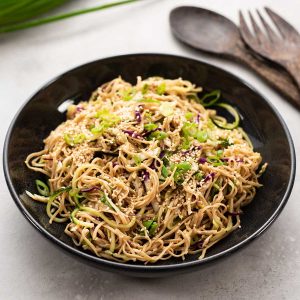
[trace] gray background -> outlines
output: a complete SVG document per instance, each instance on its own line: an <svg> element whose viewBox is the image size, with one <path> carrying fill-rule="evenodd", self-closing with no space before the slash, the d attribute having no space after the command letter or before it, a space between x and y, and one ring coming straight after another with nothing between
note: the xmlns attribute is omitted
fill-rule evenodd
<svg viewBox="0 0 300 300"><path fill-rule="evenodd" d="M294 188L289 201L279 218L264 235L231 257L205 269L189 274L162 279L136 279L103 272L87 266L66 255L47 241L24 219L11 199L1 171L0 198L0 299L187 299L226 299L300 299L300 209L299 202L300 186L298 169ZM0 141L2 145L10 122L22 103L43 84L55 76L82 63L107 56L139 52L157 52L178 54L206 60L230 71L244 79L255 87L273 103L285 119L294 140L298 160L300 156L299 119L300 114L269 88L257 77L240 66L218 59L212 58L183 47L172 38L168 24L168 15L171 9L179 5L192 4L216 10L237 22L237 9L258 8L268 5L292 22L300 31L299 0L250 1L226 0L207 1L203 0L186 1L172 0L148 0L140 3L83 16L33 29L0 36L0 118L1 122ZM67 7L72 8L92 5L103 1L87 0L70 3Z"/></svg>

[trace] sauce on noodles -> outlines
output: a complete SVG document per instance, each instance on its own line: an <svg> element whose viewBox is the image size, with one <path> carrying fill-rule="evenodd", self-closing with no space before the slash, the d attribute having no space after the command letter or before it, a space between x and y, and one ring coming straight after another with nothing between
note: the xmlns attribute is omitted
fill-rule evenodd
<svg viewBox="0 0 300 300"><path fill-rule="evenodd" d="M40 180L36 181L38 193L26 193L34 200L46 203L46 210L50 222L66 223L65 233L70 236L76 245L107 259L121 261L138 261L150 263L175 257L183 258L188 254L198 254L202 259L208 249L240 226L241 208L251 202L260 184L257 179L265 169L266 163L258 171L262 161L261 155L253 150L250 140L239 125L239 116L235 109L226 103L219 103L220 92L216 91L200 96L203 90L188 81L180 79L172 80L156 77L143 80L138 76L136 86L117 78L99 87L92 95L89 101L81 102L77 105L70 105L67 112L67 121L61 124L44 140L44 150L29 154L25 162L31 170L45 174L47 178L47 184ZM232 114L236 120L231 124L213 109L218 106Z"/></svg>

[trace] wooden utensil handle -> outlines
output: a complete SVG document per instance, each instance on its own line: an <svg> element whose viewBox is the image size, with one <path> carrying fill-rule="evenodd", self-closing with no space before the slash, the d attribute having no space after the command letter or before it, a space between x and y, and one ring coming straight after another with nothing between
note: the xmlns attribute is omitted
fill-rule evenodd
<svg viewBox="0 0 300 300"><path fill-rule="evenodd" d="M299 90L300 88L300 60L298 61L292 61L286 62L286 67L288 71L293 78L298 87Z"/></svg>
<svg viewBox="0 0 300 300"><path fill-rule="evenodd" d="M249 67L259 75L271 86L275 89L288 100L292 104L300 110L300 93L297 87L294 83L291 77L283 70L275 68L269 65L252 55L251 51L246 48L241 41L237 46L234 53L236 59Z"/></svg>

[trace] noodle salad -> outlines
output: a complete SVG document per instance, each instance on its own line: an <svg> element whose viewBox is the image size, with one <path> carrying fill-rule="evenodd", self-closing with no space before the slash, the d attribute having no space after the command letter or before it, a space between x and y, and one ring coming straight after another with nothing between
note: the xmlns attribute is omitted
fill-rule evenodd
<svg viewBox="0 0 300 300"><path fill-rule="evenodd" d="M100 257L124 262L133 261L152 263L174 257L184 258L188 254L198 254L200 259L204 257L208 249L239 227L242 207L250 203L261 185L258 180L268 164L262 164L262 156L254 151L250 140L239 124L239 114L231 105L220 102L220 90L204 94L202 89L181 78L173 80L156 77L145 79L138 77L135 86L119 77L99 87L92 95L90 99L68 107L67 120L54 129L44 141L44 149L29 155L24 163L32 170L44 174L47 181L36 180L36 193L25 191L32 199L45 203L50 222L66 223L65 233L72 238L73 242ZM224 110L233 116L233 123L216 113L216 109Z"/></svg>

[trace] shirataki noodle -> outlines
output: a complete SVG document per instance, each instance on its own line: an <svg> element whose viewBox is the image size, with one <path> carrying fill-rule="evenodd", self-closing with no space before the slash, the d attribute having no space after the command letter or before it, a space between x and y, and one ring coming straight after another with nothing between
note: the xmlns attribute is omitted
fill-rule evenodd
<svg viewBox="0 0 300 300"><path fill-rule="evenodd" d="M28 155L25 162L31 170L45 174L49 184L36 180L38 193L26 192L32 199L45 203L50 222L66 223L65 233L70 236L76 245L107 259L121 261L137 261L152 263L174 257L184 258L187 254L198 253L200 258L204 257L208 249L240 226L241 208L251 202L260 184L257 179L265 169L266 164L259 170L262 159L260 154L253 151L251 143L244 131L238 125L238 116L236 112L236 122L229 124L226 119L218 115L211 107L229 108L227 104L218 104L219 92L215 91L199 99L202 89L183 79L170 80L158 77L153 77L143 80L138 76L136 86L117 78L99 87L92 95L89 101L83 101L76 105L70 105L67 112L67 121L59 125L44 141L45 149Z"/></svg>

